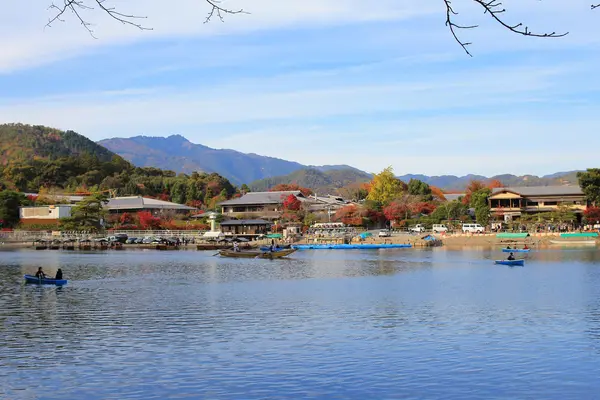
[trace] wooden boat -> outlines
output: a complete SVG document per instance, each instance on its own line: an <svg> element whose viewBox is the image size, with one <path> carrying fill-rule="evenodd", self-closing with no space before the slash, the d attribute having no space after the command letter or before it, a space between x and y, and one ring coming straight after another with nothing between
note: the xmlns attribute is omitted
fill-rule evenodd
<svg viewBox="0 0 600 400"><path fill-rule="evenodd" d="M278 251L273 252L253 251L242 251L224 250L220 250L219 255L223 257L240 258L254 258L271 259L275 259L285 257L295 252L297 249L285 249Z"/></svg>
<svg viewBox="0 0 600 400"><path fill-rule="evenodd" d="M90 240L80 240L78 247L79 247L79 250L92 250L92 244Z"/></svg>
<svg viewBox="0 0 600 400"><path fill-rule="evenodd" d="M49 248L51 250L59 250L61 246L61 242L58 240L54 240L50 243Z"/></svg>
<svg viewBox="0 0 600 400"><path fill-rule="evenodd" d="M277 250L291 249L291 245L280 245L275 248ZM270 246L261 246L259 249L264 252L269 251L271 250Z"/></svg>
<svg viewBox="0 0 600 400"><path fill-rule="evenodd" d="M594 240L551 240L549 241L551 244L560 245L596 245L596 241Z"/></svg>
<svg viewBox="0 0 600 400"><path fill-rule="evenodd" d="M75 248L75 240L73 239L69 239L64 241L62 246L63 250L74 250Z"/></svg>
<svg viewBox="0 0 600 400"><path fill-rule="evenodd" d="M522 259L518 259L520 260L495 260L494 263L499 265L518 266L524 266L524 260Z"/></svg>
<svg viewBox="0 0 600 400"><path fill-rule="evenodd" d="M35 250L46 250L48 247L47 241L40 239L33 242L33 247L34 245Z"/></svg>
<svg viewBox="0 0 600 400"><path fill-rule="evenodd" d="M502 252L509 253L526 253L530 252L530 249L512 249L504 248L503 247Z"/></svg>
<svg viewBox="0 0 600 400"><path fill-rule="evenodd" d="M30 284L51 285L61 286L67 284L68 281L64 279L58 280L51 278L39 278L35 276L31 275L24 275L25 281L26 283Z"/></svg>
<svg viewBox="0 0 600 400"><path fill-rule="evenodd" d="M306 244L304 245L292 245L292 248L301 250L310 249L342 249L346 250L351 249L383 249L406 248L410 248L413 246L410 244Z"/></svg>

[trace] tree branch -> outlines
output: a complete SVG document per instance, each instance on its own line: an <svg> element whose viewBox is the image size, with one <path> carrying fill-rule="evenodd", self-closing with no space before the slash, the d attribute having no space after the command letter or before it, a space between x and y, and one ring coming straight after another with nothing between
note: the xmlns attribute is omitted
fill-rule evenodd
<svg viewBox="0 0 600 400"><path fill-rule="evenodd" d="M212 7L206 18L204 24L210 22L213 17L216 16L223 22L224 22L223 14L249 14L242 9L236 9L238 10L230 9L226 8L220 5L222 0L204 0Z"/></svg>
<svg viewBox="0 0 600 400"><path fill-rule="evenodd" d="M566 36L569 32L561 33L552 32L540 33L534 32L522 23L512 24L508 23L502 18L502 14L507 11L503 7L502 2L498 0L472 0L484 8L484 14L488 14L494 21L510 31L514 33L526 36L545 38L556 38ZM453 22L452 18L459 14L451 7L451 0L443 0L446 6L446 26L448 26L454 38L469 56L473 56L466 47L472 43L463 41L457 36L456 29L472 29L477 27L477 25L463 26L457 24ZM600 7L600 4L596 5L592 5L592 9Z"/></svg>
<svg viewBox="0 0 600 400"><path fill-rule="evenodd" d="M600 7L600 4L592 4L591 7L592 11L593 10Z"/></svg>

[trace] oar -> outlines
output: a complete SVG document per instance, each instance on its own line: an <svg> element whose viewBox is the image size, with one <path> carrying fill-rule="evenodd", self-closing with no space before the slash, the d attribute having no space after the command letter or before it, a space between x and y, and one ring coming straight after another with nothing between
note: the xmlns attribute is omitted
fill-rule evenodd
<svg viewBox="0 0 600 400"><path fill-rule="evenodd" d="M211 256L215 256L220 255L220 251L216 253Z"/></svg>

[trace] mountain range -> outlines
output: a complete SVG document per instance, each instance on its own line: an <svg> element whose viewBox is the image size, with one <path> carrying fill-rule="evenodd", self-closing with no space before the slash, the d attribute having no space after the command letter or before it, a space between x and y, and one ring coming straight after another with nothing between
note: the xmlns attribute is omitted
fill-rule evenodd
<svg viewBox="0 0 600 400"><path fill-rule="evenodd" d="M173 135L166 137L155 137L139 136L128 138L119 138L105 139L97 143L118 154L139 167L155 167L189 174L195 171L208 173L215 172L229 179L232 183L237 185L275 176L288 174L308 167L299 163L255 154L248 154L228 149L215 149L199 144L192 143L181 135ZM318 170L323 171L339 169L354 169L345 165L326 165L311 167Z"/></svg>

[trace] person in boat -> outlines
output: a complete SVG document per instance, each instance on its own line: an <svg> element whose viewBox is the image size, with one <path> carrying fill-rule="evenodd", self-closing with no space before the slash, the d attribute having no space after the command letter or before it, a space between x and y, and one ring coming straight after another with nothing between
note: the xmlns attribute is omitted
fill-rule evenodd
<svg viewBox="0 0 600 400"><path fill-rule="evenodd" d="M510 249L511 249L511 246L509 245L505 248Z"/></svg>
<svg viewBox="0 0 600 400"><path fill-rule="evenodd" d="M515 260L514 254L511 252L508 257L507 260L511 261Z"/></svg>
<svg viewBox="0 0 600 400"><path fill-rule="evenodd" d="M42 267L39 267L39 268L35 275L36 278L44 279L45 278L45 274L42 269Z"/></svg>
<svg viewBox="0 0 600 400"><path fill-rule="evenodd" d="M234 252L238 252L240 251L239 246L237 242L234 242L233 245L233 250Z"/></svg>
<svg viewBox="0 0 600 400"><path fill-rule="evenodd" d="M57 280L62 280L63 278L63 274L61 269L59 268L56 273L55 278Z"/></svg>
<svg viewBox="0 0 600 400"><path fill-rule="evenodd" d="M523 248L524 250L528 250L530 248L525 244Z"/></svg>

